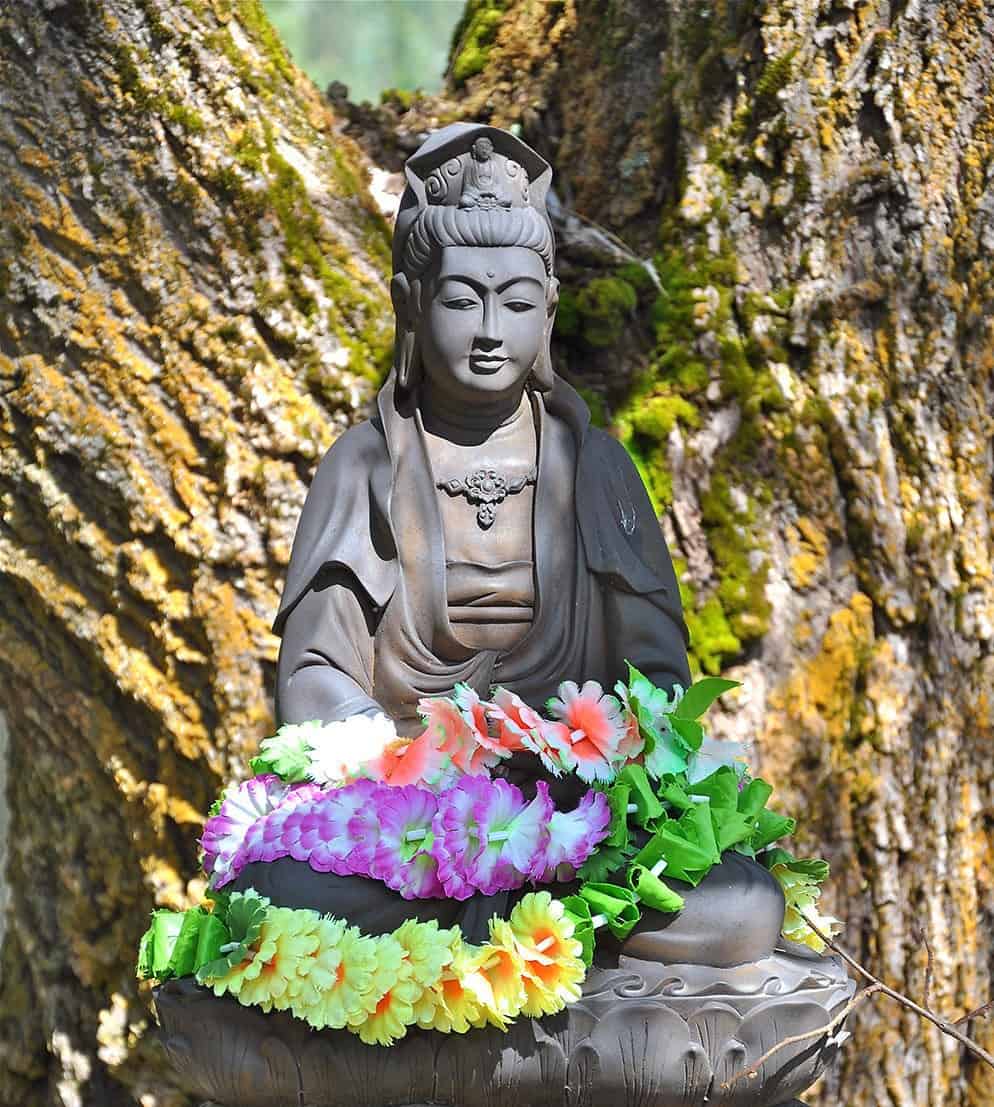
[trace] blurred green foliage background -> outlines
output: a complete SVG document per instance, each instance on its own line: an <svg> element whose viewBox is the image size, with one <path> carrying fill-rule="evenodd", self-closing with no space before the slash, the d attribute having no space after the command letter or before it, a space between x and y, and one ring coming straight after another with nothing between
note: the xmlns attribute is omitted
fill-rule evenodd
<svg viewBox="0 0 994 1107"><path fill-rule="evenodd" d="M390 88L436 92L441 88L451 37L464 9L464 0L264 0L264 8L298 65L323 89L336 80L348 86L351 100L378 102L381 91Z"/></svg>

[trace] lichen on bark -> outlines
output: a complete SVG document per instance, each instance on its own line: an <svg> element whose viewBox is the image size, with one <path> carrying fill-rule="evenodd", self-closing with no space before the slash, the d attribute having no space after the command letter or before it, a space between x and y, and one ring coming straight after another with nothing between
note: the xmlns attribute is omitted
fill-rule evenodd
<svg viewBox="0 0 994 1107"><path fill-rule="evenodd" d="M808 812L799 846L829 855L835 869L827 906L847 921L845 941L892 982L920 997L926 957L914 927L926 927L935 962L934 1003L955 1016L991 996L994 895L987 859L994 845L989 682L994 666L994 589L990 566L992 366L994 362L990 251L994 236L994 12L981 2L827 7L809 1L655 5L648 0L594 0L559 8L560 38L537 67L529 50L513 83L513 53L490 57L461 102L521 132L557 166L556 195L655 266L657 294L639 299L614 347L584 340L578 297L594 280L617 280L619 270L566 267L560 369L601 398L603 418L629 447L653 494L678 567L697 663L745 681L735 709L717 715L717 732L754 742L754 758L793 807ZM852 1019L853 1042L813 1103L964 1106L986 1102L994 1090L988 1070L968 1062L932 1028L883 1006L868 1006ZM521 0L507 6L495 42L520 40L550 17ZM991 1024L977 1021L972 1030L990 1048Z"/></svg>
<svg viewBox="0 0 994 1107"><path fill-rule="evenodd" d="M208 806L271 728L276 638L269 632L299 510L313 466L338 433L362 412L387 364L392 327L385 282L389 235L364 186L359 155L314 87L293 66L256 0L120 0L9 4L0 15L0 195L4 204L0 243L0 664L12 741L9 752L8 924L0 950L0 1100L11 1107L54 1102L126 1104L145 1094L160 1104L185 1104L149 1035L148 997L133 982L132 952L153 906L182 907L198 894L196 840Z"/></svg>

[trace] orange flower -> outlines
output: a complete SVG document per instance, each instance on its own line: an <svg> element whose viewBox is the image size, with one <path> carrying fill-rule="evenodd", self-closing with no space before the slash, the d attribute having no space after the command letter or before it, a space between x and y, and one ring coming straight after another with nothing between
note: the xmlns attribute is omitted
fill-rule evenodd
<svg viewBox="0 0 994 1107"><path fill-rule="evenodd" d="M419 701L418 709L426 723L426 735L431 735L430 741L447 757L459 772L475 775L486 773L488 769L498 763L499 757L478 742L479 730L471 724L453 701L446 698L424 698Z"/></svg>

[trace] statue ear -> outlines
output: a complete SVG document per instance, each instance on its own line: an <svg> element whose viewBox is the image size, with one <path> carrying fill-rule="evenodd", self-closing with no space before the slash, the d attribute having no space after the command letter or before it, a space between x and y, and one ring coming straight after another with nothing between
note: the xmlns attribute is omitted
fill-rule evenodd
<svg viewBox="0 0 994 1107"><path fill-rule="evenodd" d="M551 355L551 342L559 296L559 282L557 278L550 277L546 294L546 304L547 316L544 333L543 344L536 359L532 372L538 389L545 392L552 391L554 376Z"/></svg>
<svg viewBox="0 0 994 1107"><path fill-rule="evenodd" d="M403 390L408 390L416 384L420 375L420 355L416 335L415 320L420 308L421 281L416 279L411 285L403 271L392 277L390 288L396 323L395 331L394 366L399 387Z"/></svg>

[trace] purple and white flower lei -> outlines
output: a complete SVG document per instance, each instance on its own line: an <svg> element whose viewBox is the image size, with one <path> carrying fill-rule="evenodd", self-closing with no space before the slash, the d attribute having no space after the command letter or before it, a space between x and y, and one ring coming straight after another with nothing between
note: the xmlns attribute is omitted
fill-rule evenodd
<svg viewBox="0 0 994 1107"><path fill-rule="evenodd" d="M285 786L274 777L257 777L229 790L219 812L207 820L201 841L212 886L218 889L231 882L247 864L291 857L320 872L376 878L408 899L451 898L462 900L476 893L490 894L554 880L563 865L577 869L609 833L611 816L606 796L589 790L573 812L557 812L544 781L540 781L530 802L516 786L504 780L469 775L439 793L416 785L397 787L365 779L331 790L311 785Z"/></svg>

